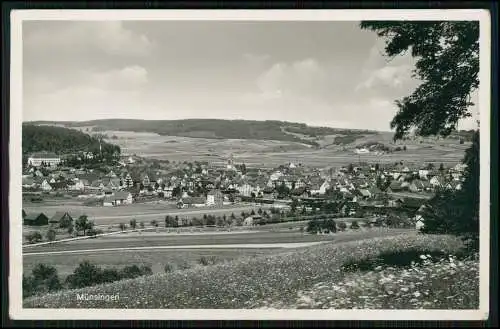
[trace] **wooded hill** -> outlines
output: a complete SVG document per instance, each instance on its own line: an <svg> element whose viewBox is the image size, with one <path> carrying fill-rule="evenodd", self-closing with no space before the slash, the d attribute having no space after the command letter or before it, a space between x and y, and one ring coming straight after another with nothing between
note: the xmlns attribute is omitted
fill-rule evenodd
<svg viewBox="0 0 500 329"><path fill-rule="evenodd" d="M80 122L50 122L46 121L30 122L33 124L61 124L67 127L98 127L98 130L105 130L128 131L157 133L163 135L205 138L228 139L247 139L287 141L298 142L313 145L317 145L313 138L329 135L355 135L359 136L376 133L372 131L362 130L339 129L328 127L313 127L305 124L282 121L225 120L217 119L196 119L174 120L146 120L124 119L105 119Z"/></svg>
<svg viewBox="0 0 500 329"><path fill-rule="evenodd" d="M99 139L77 130L68 128L44 125L39 126L31 124L23 124L22 129L22 147L23 155L28 155L34 152L53 152L59 155L80 152L86 152L99 153ZM101 146L103 155L109 154L120 153L120 147L116 145L102 141Z"/></svg>

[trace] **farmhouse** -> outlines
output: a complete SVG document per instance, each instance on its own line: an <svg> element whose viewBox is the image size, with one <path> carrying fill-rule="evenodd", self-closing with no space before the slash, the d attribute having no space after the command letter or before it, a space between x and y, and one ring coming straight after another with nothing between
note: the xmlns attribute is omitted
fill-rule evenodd
<svg viewBox="0 0 500 329"><path fill-rule="evenodd" d="M44 166L56 166L61 162L61 158L55 154L53 153L37 152L39 153L33 153L28 159L28 165L35 167Z"/></svg>
<svg viewBox="0 0 500 329"><path fill-rule="evenodd" d="M207 206L215 206L219 207L223 205L224 197L221 191L217 190L212 190L207 194L207 198L206 202Z"/></svg>
<svg viewBox="0 0 500 329"><path fill-rule="evenodd" d="M431 178L429 182L432 186L436 188L439 187L443 187L445 183L443 178L439 176L435 176Z"/></svg>
<svg viewBox="0 0 500 329"><path fill-rule="evenodd" d="M23 221L24 225L35 226L39 226L48 225L48 217L43 213L30 213L25 216Z"/></svg>
<svg viewBox="0 0 500 329"><path fill-rule="evenodd" d="M206 202L205 198L203 197L183 197L178 203L178 207L182 208L191 207L201 207L205 206Z"/></svg>
<svg viewBox="0 0 500 329"><path fill-rule="evenodd" d="M52 186L46 181L48 180L44 180L41 185L41 189L45 191L49 191L52 190Z"/></svg>
<svg viewBox="0 0 500 329"><path fill-rule="evenodd" d="M259 215L252 215L254 216L250 216L244 219L243 224L245 226L251 226L260 224L262 217Z"/></svg>
<svg viewBox="0 0 500 329"><path fill-rule="evenodd" d="M71 216L68 212L64 212L60 211L58 212L56 212L53 217L49 220L49 223L60 224L73 222L73 218Z"/></svg>
<svg viewBox="0 0 500 329"><path fill-rule="evenodd" d="M126 191L118 191L113 194L105 197L103 202L103 206L115 206L125 204L132 204L133 202L133 198L131 193Z"/></svg>

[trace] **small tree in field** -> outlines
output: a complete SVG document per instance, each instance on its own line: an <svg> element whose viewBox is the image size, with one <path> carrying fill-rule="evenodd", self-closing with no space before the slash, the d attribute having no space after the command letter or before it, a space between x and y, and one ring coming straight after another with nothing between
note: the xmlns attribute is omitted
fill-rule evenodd
<svg viewBox="0 0 500 329"><path fill-rule="evenodd" d="M53 229L49 229L46 234L47 240L50 241L54 241L56 238L56 231Z"/></svg>
<svg viewBox="0 0 500 329"><path fill-rule="evenodd" d="M119 226L120 230L123 231L126 229L126 224L122 223L120 223Z"/></svg>
<svg viewBox="0 0 500 329"><path fill-rule="evenodd" d="M132 219L131 221L130 219L130 226L132 229L136 229L137 223L136 219Z"/></svg>
<svg viewBox="0 0 500 329"><path fill-rule="evenodd" d="M74 226L72 223L69 227L68 225L67 231L70 236L74 233Z"/></svg>
<svg viewBox="0 0 500 329"><path fill-rule="evenodd" d="M158 227L158 222L156 220L152 220L151 223L152 226L154 227Z"/></svg>
<svg viewBox="0 0 500 329"><path fill-rule="evenodd" d="M347 227L346 223L342 221L338 223L338 227L340 231L345 231Z"/></svg>
<svg viewBox="0 0 500 329"><path fill-rule="evenodd" d="M75 228L77 232L83 232L83 235L86 235L86 231L90 228L89 225L88 217L85 215L81 215L75 222Z"/></svg>

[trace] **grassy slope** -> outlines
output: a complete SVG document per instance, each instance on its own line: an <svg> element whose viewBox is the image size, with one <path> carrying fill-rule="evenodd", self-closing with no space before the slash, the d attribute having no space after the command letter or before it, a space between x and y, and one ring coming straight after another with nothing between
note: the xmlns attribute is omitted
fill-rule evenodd
<svg viewBox="0 0 500 329"><path fill-rule="evenodd" d="M263 307L263 300L280 301L286 304L293 303L299 291L311 288L316 284L327 281L333 282L342 280L346 274L339 269L344 263L366 257L372 257L387 251L401 251L411 249L420 249L423 253L439 250L452 253L461 248L462 244L457 238L446 236L402 235L388 238L376 238L340 244L327 244L305 248L283 253L253 258L245 258L223 264L145 277L82 289L51 294L25 300L24 307L69 308L226 308L248 308ZM77 301L75 293L104 294L121 294L117 302L94 301Z"/></svg>

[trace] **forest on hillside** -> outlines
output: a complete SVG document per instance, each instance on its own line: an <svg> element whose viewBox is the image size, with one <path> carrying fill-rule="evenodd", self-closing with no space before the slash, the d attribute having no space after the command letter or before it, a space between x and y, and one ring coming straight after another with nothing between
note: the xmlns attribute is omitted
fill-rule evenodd
<svg viewBox="0 0 500 329"><path fill-rule="evenodd" d="M74 129L52 126L40 126L29 124L23 124L22 131L22 147L23 155L28 155L34 152L53 152L59 155L81 152L91 152L95 154L99 154L99 139ZM102 141L101 148L103 156L111 156L121 151L119 146Z"/></svg>

